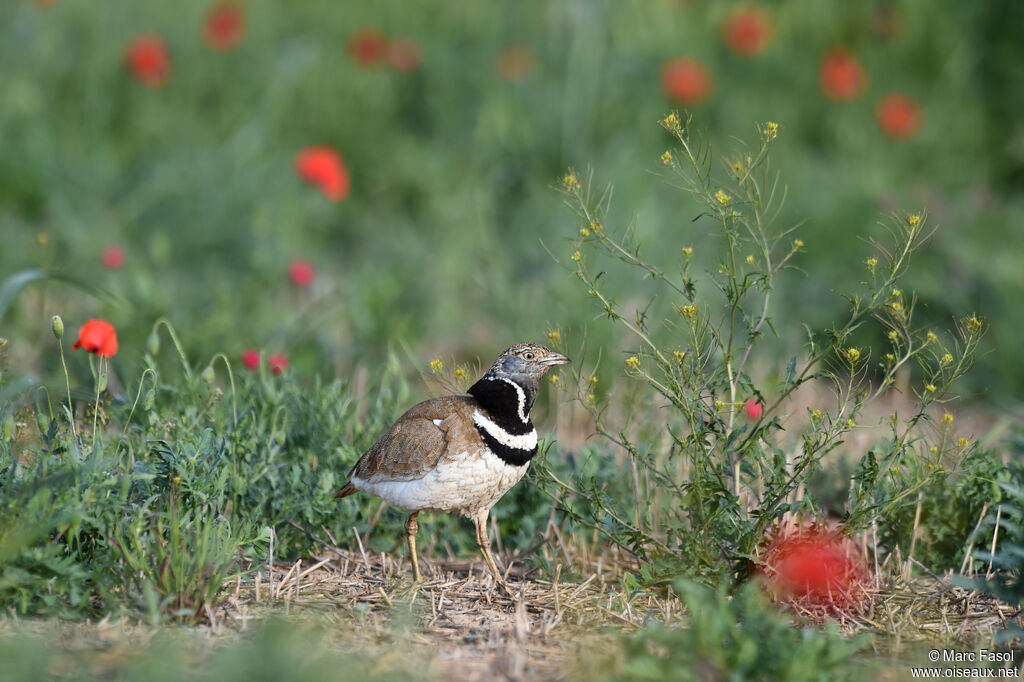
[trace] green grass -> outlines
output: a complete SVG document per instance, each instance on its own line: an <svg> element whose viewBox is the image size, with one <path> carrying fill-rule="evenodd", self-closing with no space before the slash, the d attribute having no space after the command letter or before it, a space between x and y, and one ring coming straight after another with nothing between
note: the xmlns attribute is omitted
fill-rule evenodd
<svg viewBox="0 0 1024 682"><path fill-rule="evenodd" d="M223 583L257 560L305 557L325 535L343 543L370 530L368 550L389 551L402 537L401 517L367 497L332 499L350 465L399 414L431 391L418 381L434 358L463 368L521 340L562 339L581 385L548 387L538 409L544 421L574 394L601 417L629 424L574 449L549 441L530 478L504 498L495 512L507 550L531 548L552 518L568 538L597 532L643 559L624 591L668 590L674 576L740 579L766 526L788 511L833 512L855 527L873 527L885 552L910 553L931 571L960 568L979 517L976 552L1001 528L1008 543L993 558L1001 573L983 587L1019 602L1018 469L1004 466L1018 451L1001 440L963 447L927 397L843 466L830 453L859 447L837 412L829 427L788 423L789 358L827 353L815 377L845 381L854 408L893 374L882 358L893 323L878 295L894 283L864 270L889 216L925 215L938 231L918 244L900 283L915 319L896 329L918 343L975 311L988 331L982 343L961 337L957 358L978 357L971 373L956 371L961 409L1012 424L1024 375L1018 341L1024 331L1019 235L1024 219L1019 82L1024 66L1017 3L899 0L889 4L896 30L880 30L882 5L829 6L813 0L772 3L774 39L762 55L744 59L723 44L720 26L732 6L718 3L529 2L441 8L393 3L247 2L245 39L233 51L213 52L201 40L206 0L161 3L60 1L46 8L28 0L9 4L0 32L5 95L0 105L0 605L14 617L84 619L119 617L160 627L204 623L224 600ZM680 141L654 125L677 107L659 86L661 66L676 55L698 59L711 73L714 88L689 114L719 177L757 147L743 142L777 121L771 168L782 173L778 221L804 243L791 271L771 283L770 325L754 328L758 355L736 375L733 353L701 352L712 332L744 339L757 319L745 298L761 285L720 275L728 250L714 224L718 183L684 194L661 156ZM653 627L627 642L626 678L665 674L698 650L722 671L749 671L749 643L767 638L782 652L771 670L797 679L813 661L840 671L856 647L829 634L794 631L745 592L731 605L722 593L680 587L690 604L717 614L688 631ZM678 347L662 325L685 302L707 308L718 283L726 293L732 321L696 335L692 385L635 381ZM117 674L143 677L161 659L183 657L194 680L242 669L277 636L271 628L197 663L179 642L161 645ZM412 73L362 66L347 53L348 37L368 26L418 42L424 60ZM352 196L332 204L293 171L296 152L316 143L337 147L352 175ZM869 76L865 93L849 102L829 102L818 89L818 64L825 49L849 46ZM160 33L171 50L171 78L159 89L144 88L124 66L124 49L134 36ZM910 140L890 141L875 124L877 102L895 90L920 102L925 124ZM121 349L106 367L69 347L90 317L109 319L117 328ZM421 544L471 556L475 544L465 522L438 514L421 528ZM37 640L1 640L26 678L79 674L72 656L57 673L38 664L48 651ZM713 401L736 402L737 394L779 399L762 424L726 426ZM570 197L571 209L602 207L600 240L558 202L566 167L601 180ZM583 278L572 255L598 243L644 252L641 270L601 260ZM503 80L494 61L509 44L525 46L535 66L520 83ZM259 680L308 660L302 644L286 638ZM238 363L248 347L290 359L281 376ZM941 359L906 348L915 387L934 376ZM311 261L317 276L309 289L290 284L287 269L295 257ZM362 660L309 656L308 680L334 668ZM765 198L767 186L740 182L729 190L747 206ZM125 266L105 270L100 255L109 244L125 249ZM643 351L607 317L651 334ZM739 483L765 496L750 510L738 503ZM55 313L67 326L59 346L50 329ZM681 281L682 300L652 285ZM785 458L798 450L799 477L790 478ZM615 186L615 202L597 201L604 181ZM668 363L652 378L683 379ZM683 430L665 405L691 419ZM866 353L841 366L849 347ZM533 557L547 575L560 570Z"/></svg>

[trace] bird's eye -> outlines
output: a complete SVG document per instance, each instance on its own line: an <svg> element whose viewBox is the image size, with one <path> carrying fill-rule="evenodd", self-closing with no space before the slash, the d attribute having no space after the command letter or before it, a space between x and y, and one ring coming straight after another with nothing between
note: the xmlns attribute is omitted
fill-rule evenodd
<svg viewBox="0 0 1024 682"><path fill-rule="evenodd" d="M524 358L528 360L533 360L535 355L531 352L527 352L526 354L525 352Z"/></svg>

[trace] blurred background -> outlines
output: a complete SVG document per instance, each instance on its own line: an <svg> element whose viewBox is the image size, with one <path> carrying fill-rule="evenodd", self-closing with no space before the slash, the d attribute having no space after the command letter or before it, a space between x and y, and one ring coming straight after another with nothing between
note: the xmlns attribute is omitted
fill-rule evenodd
<svg viewBox="0 0 1024 682"><path fill-rule="evenodd" d="M945 326L974 310L991 324L982 359L965 389L973 401L995 402L1021 394L1024 279L1024 89L1024 4L1014 1L905 0L834 3L806 0L775 2L521 0L489 3L279 2L0 0L0 140L0 283L32 267L59 276L25 286L0 318L14 372L46 380L59 370L48 318L59 312L72 330L94 316L116 325L121 349L113 364L123 376L138 376L153 321L167 316L192 358L223 352L240 363L246 350L277 356L300 375L343 376L399 351L423 367L433 357L489 360L513 341L543 340L556 327L608 352L622 345L564 262L580 225L555 188L568 167L615 186L607 230L634 226L648 256L668 272L679 272L682 246L692 246L697 261L713 268L718 247L695 202L670 184L658 159L671 142L657 122L672 110L686 111L719 154L756 146L756 124L771 120L781 125L773 163L788 191L779 229L802 222L794 235L806 242L799 268L781 281L777 309L822 330L847 307L840 295L865 278L866 239L881 236L890 213L925 211L938 231L907 277L906 289L917 292L920 322ZM796 351L806 336L800 326L778 328L780 352Z"/></svg>

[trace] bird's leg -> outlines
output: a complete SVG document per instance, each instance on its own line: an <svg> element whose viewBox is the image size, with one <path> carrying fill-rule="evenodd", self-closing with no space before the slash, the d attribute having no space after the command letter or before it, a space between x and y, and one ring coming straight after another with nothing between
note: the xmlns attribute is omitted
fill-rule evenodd
<svg viewBox="0 0 1024 682"><path fill-rule="evenodd" d="M476 530L476 540L488 568L499 582L503 584L504 580L491 553L490 542L487 532L487 523L489 510L482 510L474 519Z"/></svg>
<svg viewBox="0 0 1024 682"><path fill-rule="evenodd" d="M418 531L418 524L417 517L419 512L416 511L411 513L406 522L405 526L413 571L414 581L418 583L421 579L416 548L416 535Z"/></svg>

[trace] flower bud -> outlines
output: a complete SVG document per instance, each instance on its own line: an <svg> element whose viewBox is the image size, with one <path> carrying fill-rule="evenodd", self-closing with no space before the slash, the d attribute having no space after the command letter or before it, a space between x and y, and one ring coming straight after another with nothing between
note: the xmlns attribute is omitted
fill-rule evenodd
<svg viewBox="0 0 1024 682"><path fill-rule="evenodd" d="M54 315L52 318L52 330L57 340L59 341L62 339L64 331L64 325L62 319L59 315Z"/></svg>
<svg viewBox="0 0 1024 682"><path fill-rule="evenodd" d="M215 371L212 365L208 365L202 372L201 375L202 379L209 385L212 385L215 379Z"/></svg>
<svg viewBox="0 0 1024 682"><path fill-rule="evenodd" d="M144 400L144 410L148 411L152 409L155 401L155 389L150 389L146 394Z"/></svg>
<svg viewBox="0 0 1024 682"><path fill-rule="evenodd" d="M159 335L157 333L155 329L154 329L149 336L147 342L147 351L149 355L155 357L159 353L160 347Z"/></svg>

